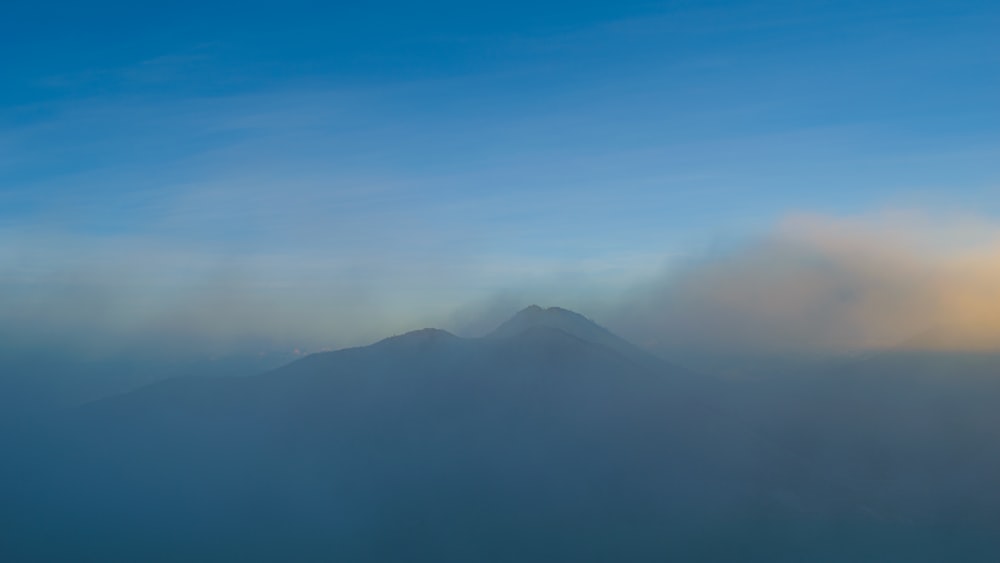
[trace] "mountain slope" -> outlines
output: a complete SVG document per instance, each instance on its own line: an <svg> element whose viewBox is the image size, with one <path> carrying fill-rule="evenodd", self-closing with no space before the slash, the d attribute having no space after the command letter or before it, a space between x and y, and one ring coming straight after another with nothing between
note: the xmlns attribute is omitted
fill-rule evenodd
<svg viewBox="0 0 1000 563"><path fill-rule="evenodd" d="M428 328L359 348L314 355L267 374L243 378L194 378L173 380L88 406L72 415L57 461L36 472L34 487L55 504L22 493L20 519L39 525L20 536L51 534L51 525L75 532L48 547L54 560L67 549L90 550L106 559L148 558L150 549L173 561L212 549L223 558L277 560L279 551L298 545L321 560L516 561L655 560L676 550L693 549L680 530L704 529L708 522L755 507L777 506L794 494L794 480L780 471L796 471L792 460L720 411L693 388L688 378L634 359L634 351L603 330L558 311L574 325L531 322L522 315L488 338L464 339ZM130 543L113 538L143 538Z"/></svg>

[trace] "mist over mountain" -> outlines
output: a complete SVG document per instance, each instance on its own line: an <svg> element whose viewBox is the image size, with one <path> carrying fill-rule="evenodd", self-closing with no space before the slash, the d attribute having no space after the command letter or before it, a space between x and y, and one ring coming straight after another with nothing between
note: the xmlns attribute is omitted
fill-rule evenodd
<svg viewBox="0 0 1000 563"><path fill-rule="evenodd" d="M531 306L482 338L464 338L430 327L388 338L367 346L313 354L270 372L244 377L203 376L171 379L73 408L4 439L7 462L2 470L1 555L12 561L256 560L435 561L943 561L959 550L964 561L991 561L1000 551L994 532L999 529L1000 421L992 408L1000 398L996 363L968 364L957 358L932 363L889 353L838 364L818 373L757 379L729 379L691 372L655 358L579 314L563 309Z"/></svg>
<svg viewBox="0 0 1000 563"><path fill-rule="evenodd" d="M0 563L299 563L998 563L1000 555L1000 2L649 0L454 2L251 2L228 0L156 2L11 0L0 11L0 277Z"/></svg>

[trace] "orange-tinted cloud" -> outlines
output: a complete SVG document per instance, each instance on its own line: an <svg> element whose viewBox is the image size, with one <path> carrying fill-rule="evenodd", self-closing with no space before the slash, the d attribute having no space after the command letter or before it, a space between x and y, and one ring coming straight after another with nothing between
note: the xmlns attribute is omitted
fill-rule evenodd
<svg viewBox="0 0 1000 563"><path fill-rule="evenodd" d="M934 218L919 214L892 213L846 219L811 215L790 216L768 234L681 264L632 293L612 322L633 338L669 352L764 354L830 352L898 347L949 350L1000 349L1000 227L969 217Z"/></svg>

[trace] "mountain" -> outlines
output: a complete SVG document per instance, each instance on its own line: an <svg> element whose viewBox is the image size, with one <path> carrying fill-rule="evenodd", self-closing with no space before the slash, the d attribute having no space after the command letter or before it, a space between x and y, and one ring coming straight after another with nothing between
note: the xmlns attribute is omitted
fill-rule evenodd
<svg viewBox="0 0 1000 563"><path fill-rule="evenodd" d="M24 538L60 537L40 553L54 561L84 551L102 560L149 560L151 552L171 561L213 552L220 558L280 560L291 547L304 550L293 559L368 561L572 561L624 556L632 561L678 549L662 538L666 530L705 527L704 522L755 504L779 503L784 475L768 474L767 468L789 466L770 459L782 453L724 415L668 366L634 361L641 353L574 312L528 308L488 337L467 340L433 328L415 331L363 347L313 355L266 374L242 378L190 378L170 380L73 411L64 422L53 460L31 471L29 482L13 495L20 527L17 557L23 561L39 546Z"/></svg>
<svg viewBox="0 0 1000 563"><path fill-rule="evenodd" d="M484 338L462 338L434 328L414 331L362 347L312 355L271 372L242 378L206 377L172 379L69 411L28 444L8 449L10 462L0 468L0 556L11 561L500 561L882 561L890 553L905 561L935 561L960 546L976 545L980 551L963 551L963 561L976 561L976 553L989 554L989 519L969 513L961 531L942 536L935 520L907 521L920 510L886 512L878 503L882 489L895 476L844 471L859 451L807 446L825 438L824 418L799 409L813 404L813 386L778 407L756 412L738 405L756 403L776 388L728 387L656 359L575 312L530 306ZM953 507L981 506L958 500ZM779 429L804 429L794 436Z"/></svg>

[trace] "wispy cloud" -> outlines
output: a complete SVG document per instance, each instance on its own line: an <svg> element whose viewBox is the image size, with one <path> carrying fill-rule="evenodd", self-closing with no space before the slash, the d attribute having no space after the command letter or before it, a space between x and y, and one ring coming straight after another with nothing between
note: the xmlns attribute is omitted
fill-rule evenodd
<svg viewBox="0 0 1000 563"><path fill-rule="evenodd" d="M200 357L298 347L306 351L366 344L386 336L426 326L469 328L470 324L450 313L464 303L475 302L501 288L531 288L534 296L550 296L545 300L592 302L604 288L624 286L636 260L552 260L474 252L473 248L452 244L450 231L439 232L425 225L410 226L394 222L390 239L365 241L366 232L377 238L386 225L350 226L338 237L332 230L315 236L295 236L279 245L248 248L128 233L87 235L40 229L3 229L0 238L7 242L0 249L0 352L55 350L80 357L105 357L125 354L149 357Z"/></svg>

